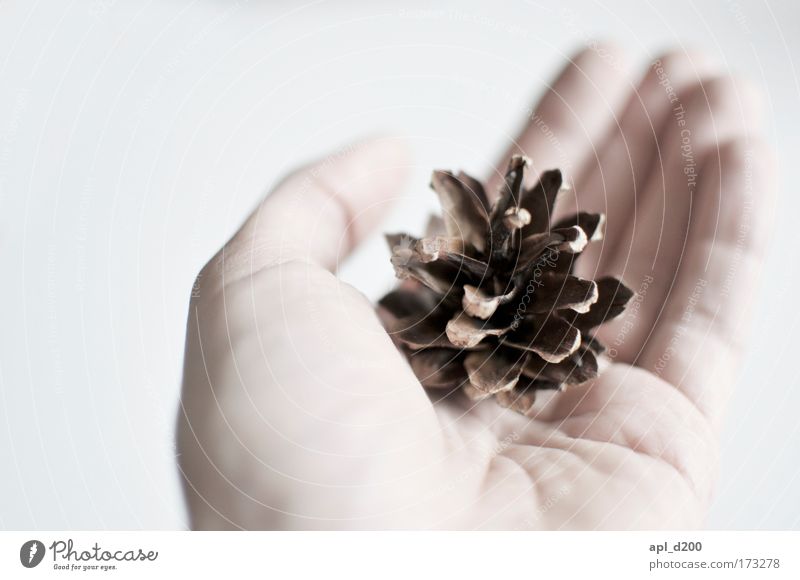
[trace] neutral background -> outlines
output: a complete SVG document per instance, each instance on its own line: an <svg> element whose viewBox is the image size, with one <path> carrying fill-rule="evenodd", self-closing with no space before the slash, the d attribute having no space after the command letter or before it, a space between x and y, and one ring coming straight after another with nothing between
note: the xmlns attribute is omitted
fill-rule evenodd
<svg viewBox="0 0 800 580"><path fill-rule="evenodd" d="M800 92L796 61L800 55L800 9L795 1L463 2L345 2L0 0L0 457L0 528L170 528L186 526L172 445L188 295L196 272L282 172L351 138L382 129L408 134L416 153L414 179L386 228L410 226L418 231L434 201L426 186L431 167L460 167L479 174L490 166L546 83L575 50L598 39L613 38L639 56L643 67L666 47L703 48L729 68L764 84L768 139L779 149L781 196L751 351L732 403L724 439L722 478L709 526L717 528L800 528L800 382L797 375L798 259ZM393 284L388 255L377 236L342 273L373 298Z"/></svg>

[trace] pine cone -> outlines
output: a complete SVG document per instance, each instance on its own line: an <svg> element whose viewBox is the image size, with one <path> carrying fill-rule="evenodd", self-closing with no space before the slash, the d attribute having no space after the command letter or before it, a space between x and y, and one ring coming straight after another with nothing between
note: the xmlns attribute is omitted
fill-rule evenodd
<svg viewBox="0 0 800 580"><path fill-rule="evenodd" d="M551 225L551 213L563 180L559 170L545 171L532 189L523 188L523 176L529 160L515 155L510 162L498 200L491 206L482 183L463 173L434 171L431 186L438 195L444 213L443 219L431 218L440 231L420 240L404 234L387 235L396 276L406 281L380 301L385 324L423 386L433 389L462 389L472 401L494 396L499 404L528 414L538 389L561 389L593 379L598 374L598 357L604 349L591 333L597 326L621 314L634 294L619 280L610 277L591 282L572 275L574 261L588 242L602 239L604 215L581 212Z"/></svg>

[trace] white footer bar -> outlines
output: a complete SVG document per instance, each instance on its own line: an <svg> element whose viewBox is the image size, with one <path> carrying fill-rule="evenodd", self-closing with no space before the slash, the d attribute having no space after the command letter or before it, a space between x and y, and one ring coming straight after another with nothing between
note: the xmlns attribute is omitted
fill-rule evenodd
<svg viewBox="0 0 800 580"><path fill-rule="evenodd" d="M599 578L724 578L800 578L800 532L352 532L348 533L234 532L41 532L0 532L0 578L234 578L260 577L275 578L422 579L465 579L498 580L539 577L584 574Z"/></svg>

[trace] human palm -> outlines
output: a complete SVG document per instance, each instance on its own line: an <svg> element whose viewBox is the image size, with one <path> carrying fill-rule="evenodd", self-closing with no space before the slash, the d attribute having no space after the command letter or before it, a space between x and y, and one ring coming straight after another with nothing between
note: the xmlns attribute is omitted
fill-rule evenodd
<svg viewBox="0 0 800 580"><path fill-rule="evenodd" d="M540 394L530 417L503 409L490 400L475 404L464 397L425 392L381 325L372 304L330 272L366 233L399 190L408 162L402 143L386 137L362 143L288 176L201 272L190 307L178 443L192 526L200 528L457 528L564 529L694 527L702 524L713 489L720 418L742 354L748 306L766 238L764 200L771 195L769 152L752 134L758 123L753 92L719 73L703 57L674 54L657 61L638 84L631 81L620 52L596 46L573 59L539 103L527 126L508 153L524 153L533 161L532 173L560 166L573 188L560 203L559 211L589 210L607 213L606 238L584 250L577 272L587 278L616 275L639 294L625 315L599 329L600 338L610 349L599 379L559 392ZM490 178L489 190L497 190L505 161Z"/></svg>

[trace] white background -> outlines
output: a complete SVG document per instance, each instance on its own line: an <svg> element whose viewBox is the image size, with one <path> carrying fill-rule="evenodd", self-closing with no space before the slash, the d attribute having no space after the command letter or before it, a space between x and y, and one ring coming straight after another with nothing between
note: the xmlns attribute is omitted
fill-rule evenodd
<svg viewBox="0 0 800 580"><path fill-rule="evenodd" d="M800 12L792 1L464 2L325 2L0 0L0 443L0 528L173 528L186 526L172 444L187 303L194 274L284 171L351 138L379 130L395 130L410 136L416 155L413 183L387 228L422 224L434 201L426 186L432 167L460 167L479 174L489 167L517 127L526 108L573 52L595 38L617 39L645 64L667 47L704 49L729 68L766 86L767 136L779 149L781 198L751 351L730 409L718 496L708 525L717 528L797 528L800 524L800 383L797 376L797 289L800 285L795 217L800 211L797 161L800 150L800 90L795 60L800 54ZM344 271L345 277L374 298L393 283L387 254L377 236Z"/></svg>

